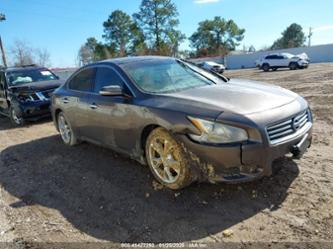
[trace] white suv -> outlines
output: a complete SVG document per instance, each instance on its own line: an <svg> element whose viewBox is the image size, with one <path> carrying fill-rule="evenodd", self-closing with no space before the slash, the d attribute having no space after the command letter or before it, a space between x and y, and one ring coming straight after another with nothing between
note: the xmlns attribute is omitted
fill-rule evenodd
<svg viewBox="0 0 333 249"><path fill-rule="evenodd" d="M266 72L270 70L271 68L274 72L275 71L279 68L290 68L290 70L293 70L307 68L309 64L309 60L308 56L304 53L303 54L295 55L288 53L278 53L276 54L270 54L264 58L256 61L256 66L265 71Z"/></svg>
<svg viewBox="0 0 333 249"><path fill-rule="evenodd" d="M225 71L225 66L223 64L219 64L212 61L207 61L203 62L197 65L200 67L208 71L211 71L221 74Z"/></svg>

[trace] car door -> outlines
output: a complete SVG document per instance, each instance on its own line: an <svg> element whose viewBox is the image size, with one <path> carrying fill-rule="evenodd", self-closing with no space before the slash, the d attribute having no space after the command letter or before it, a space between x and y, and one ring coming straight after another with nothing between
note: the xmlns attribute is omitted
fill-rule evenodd
<svg viewBox="0 0 333 249"><path fill-rule="evenodd" d="M6 81L4 72L1 72L0 70L0 111L3 111L7 109L8 107L6 93Z"/></svg>
<svg viewBox="0 0 333 249"><path fill-rule="evenodd" d="M133 95L125 82L118 72L112 66L98 66L96 70L96 74L94 92L90 99L90 110L89 115L91 131L90 131L95 141L117 150L127 152L129 148L134 146L130 140L131 136L131 132L135 132L131 127L137 114L135 112L135 106L131 105L132 101L132 97ZM103 96L99 94L100 90L105 86L109 86L112 85L119 85L128 96Z"/></svg>
<svg viewBox="0 0 333 249"><path fill-rule="evenodd" d="M95 75L95 68L91 67L83 69L70 78L67 84L67 88L66 95L61 97L62 105L64 108L66 116L73 128L78 137L86 137L89 133L90 127L89 116L89 112L91 108L89 105L89 101L93 90Z"/></svg>
<svg viewBox="0 0 333 249"><path fill-rule="evenodd" d="M289 58L285 55L281 55L279 56L280 58L281 63L280 61L281 65L281 66L286 67L290 66L289 65Z"/></svg>
<svg viewBox="0 0 333 249"><path fill-rule="evenodd" d="M268 57L268 62L271 67L275 67L278 66L278 62L277 57L276 55L271 55L269 56Z"/></svg>

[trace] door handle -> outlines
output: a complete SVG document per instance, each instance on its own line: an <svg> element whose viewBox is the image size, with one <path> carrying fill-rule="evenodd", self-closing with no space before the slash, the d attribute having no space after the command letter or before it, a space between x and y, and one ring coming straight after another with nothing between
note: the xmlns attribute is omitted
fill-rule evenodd
<svg viewBox="0 0 333 249"><path fill-rule="evenodd" d="M62 100L64 104L65 104L69 103L69 99L67 98L63 98Z"/></svg>
<svg viewBox="0 0 333 249"><path fill-rule="evenodd" d="M94 103L89 106L91 109L97 109L99 107Z"/></svg>

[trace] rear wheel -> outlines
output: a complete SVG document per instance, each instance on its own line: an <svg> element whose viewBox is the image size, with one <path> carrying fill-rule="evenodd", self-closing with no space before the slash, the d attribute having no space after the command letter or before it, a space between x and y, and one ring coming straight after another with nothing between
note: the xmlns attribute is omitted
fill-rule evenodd
<svg viewBox="0 0 333 249"><path fill-rule="evenodd" d="M64 112L60 112L57 117L57 122L60 134L63 141L66 145L72 146L78 143L75 135L71 127L71 126L63 113Z"/></svg>
<svg viewBox="0 0 333 249"><path fill-rule="evenodd" d="M25 121L20 112L15 109L14 107L10 106L9 112L11 123L16 126L23 126L25 122Z"/></svg>
<svg viewBox="0 0 333 249"><path fill-rule="evenodd" d="M186 158L184 150L172 136L169 132L162 128L157 128L149 134L147 139L145 147L146 159L151 171L157 180L162 184L169 188L174 190L183 188L189 185L193 180L192 175L187 158Z"/></svg>
<svg viewBox="0 0 333 249"><path fill-rule="evenodd" d="M263 71L267 72L271 69L270 68L269 64L266 63L265 65L264 63L262 67Z"/></svg>

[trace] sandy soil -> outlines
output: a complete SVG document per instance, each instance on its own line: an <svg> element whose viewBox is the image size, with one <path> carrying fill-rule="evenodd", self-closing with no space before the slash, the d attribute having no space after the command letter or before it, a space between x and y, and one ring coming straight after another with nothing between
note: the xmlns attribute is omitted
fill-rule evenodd
<svg viewBox="0 0 333 249"><path fill-rule="evenodd" d="M64 146L50 120L30 124L21 128L12 128L6 118L0 118L0 241L16 241L16 245L26 247L26 242L40 241L57 242L125 242L186 242L190 241L211 242L281 242L308 242L333 241L333 71L333 64L316 64L305 70L292 71L286 70L266 73L256 70L240 70L227 72L226 76L245 78L269 82L290 89L304 96L309 102L313 111L315 120L313 145L303 159L295 161L286 158L277 162L281 168L274 177L268 178L252 183L237 185L224 185L197 184L178 192L156 188L148 168L105 149L89 144L83 144L70 149ZM222 233L228 228L233 234L228 238Z"/></svg>

